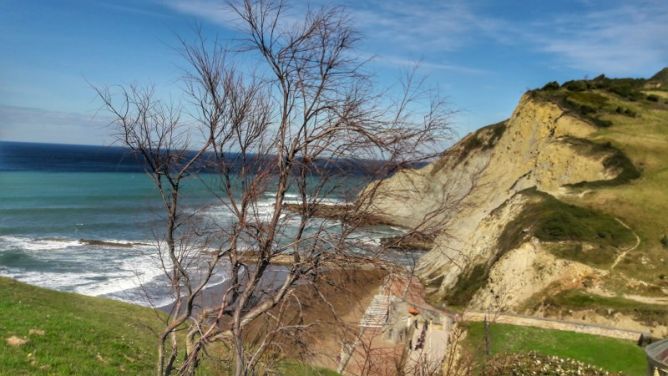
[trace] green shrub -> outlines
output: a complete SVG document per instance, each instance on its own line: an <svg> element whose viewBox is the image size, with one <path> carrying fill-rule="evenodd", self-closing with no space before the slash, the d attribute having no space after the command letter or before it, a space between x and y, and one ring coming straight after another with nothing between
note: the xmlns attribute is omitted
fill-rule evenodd
<svg viewBox="0 0 668 376"><path fill-rule="evenodd" d="M636 117L637 115L638 114L634 111L628 108L623 108L625 107L618 106L615 111L618 115L619 114L631 117Z"/></svg>
<svg viewBox="0 0 668 376"><path fill-rule="evenodd" d="M568 241L579 241L619 248L633 243L635 239L633 233L622 225L611 216L594 210L565 203L547 194L534 189L525 191L526 195L534 197L537 201L526 206L521 215L507 225L499 238L498 245L499 250L505 251L516 248L528 235L532 235L543 241L551 242Z"/></svg>
<svg viewBox="0 0 668 376"><path fill-rule="evenodd" d="M582 80L575 80L573 81L569 81L565 83L564 82L564 86L567 90L572 91L576 91L576 92L580 91L584 91L588 89L588 85L586 81Z"/></svg>
<svg viewBox="0 0 668 376"><path fill-rule="evenodd" d="M637 113L634 111L628 108L624 110L624 115L631 117L636 117Z"/></svg>
<svg viewBox="0 0 668 376"><path fill-rule="evenodd" d="M557 90L560 88L560 84L556 81L552 81L543 86L544 87L540 90Z"/></svg>
<svg viewBox="0 0 668 376"><path fill-rule="evenodd" d="M575 92L567 95L567 100L572 103L587 105L599 109L605 106L608 102L608 98L604 96L594 92Z"/></svg>
<svg viewBox="0 0 668 376"><path fill-rule="evenodd" d="M489 276L489 266L495 262L491 262L489 265L483 264L476 265L466 273L461 275L458 280L445 299L446 303L451 306L462 307L466 306L471 300L477 291L485 285ZM499 258L498 255L495 260Z"/></svg>
<svg viewBox="0 0 668 376"><path fill-rule="evenodd" d="M657 102L659 101L659 97L657 95L651 94L652 95L648 95L646 99L649 101L656 102Z"/></svg>
<svg viewBox="0 0 668 376"><path fill-rule="evenodd" d="M598 112L597 111L596 109L590 106L586 105L581 105L578 107L579 113L581 113L583 115L588 115L594 113Z"/></svg>
<svg viewBox="0 0 668 376"><path fill-rule="evenodd" d="M641 176L641 171L637 169L633 163L623 152L616 148L609 142L599 144L585 139L569 138L567 141L581 153L592 156L596 158L600 157L604 158L603 164L606 169L619 171L617 177L611 180L603 180L577 183L570 185L576 187L589 187L612 186L626 183Z"/></svg>
<svg viewBox="0 0 668 376"><path fill-rule="evenodd" d="M593 118L591 119L595 125L601 128L607 128L612 126L613 125L612 121L608 120L604 120L599 118Z"/></svg>
<svg viewBox="0 0 668 376"><path fill-rule="evenodd" d="M664 234L660 241L661 243L664 248L668 248L668 235L666 235Z"/></svg>

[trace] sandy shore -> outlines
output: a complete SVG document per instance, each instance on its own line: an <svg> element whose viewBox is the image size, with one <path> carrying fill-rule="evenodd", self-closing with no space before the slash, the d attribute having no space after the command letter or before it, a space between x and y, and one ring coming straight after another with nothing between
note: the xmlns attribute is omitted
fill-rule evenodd
<svg viewBox="0 0 668 376"><path fill-rule="evenodd" d="M296 334L287 332L278 339L285 356L319 366L335 369L338 365L342 342L348 342L359 334L358 324L377 289L382 285L386 272L382 270L372 270L368 268L351 267L350 269L332 268L324 270L314 281L300 281L290 299L286 299L287 309L286 322L298 320L309 328ZM270 291L281 285L288 271L284 265L269 265L259 291ZM213 307L218 305L222 296L230 284L226 282L206 289L196 303L198 307ZM257 319L250 326L247 332L251 338L266 332L269 324L268 320ZM170 304L158 308L168 312L174 304Z"/></svg>
<svg viewBox="0 0 668 376"><path fill-rule="evenodd" d="M227 280L222 283L210 286L204 289L200 295L195 301L195 309L216 307L220 304L222 296L230 286L230 281ZM261 294L264 291L272 291L279 287L283 282L288 270L285 266L279 265L269 265L262 280L258 289ZM156 308L160 310L168 312L172 309L175 303L174 302Z"/></svg>

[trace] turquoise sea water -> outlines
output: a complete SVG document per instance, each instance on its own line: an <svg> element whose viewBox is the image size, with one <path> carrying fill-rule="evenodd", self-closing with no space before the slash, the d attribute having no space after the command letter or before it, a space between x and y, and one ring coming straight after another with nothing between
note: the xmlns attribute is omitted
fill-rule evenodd
<svg viewBox="0 0 668 376"><path fill-rule="evenodd" d="M104 156L89 169L80 163L94 159L93 152L100 153L98 149L85 150L72 156L72 148L44 148L37 150L35 145L11 145L15 151L0 142L0 274L40 286L90 295L101 295L148 305L144 291L150 290L155 305L163 305L171 300L162 280L161 273L153 244L160 236L163 215L159 197L149 178L138 168L125 167L119 172L118 156ZM196 216L224 224L232 218L223 205L212 196L208 186L215 186L215 175L204 175L205 185L193 179L186 185L185 208ZM351 179L342 184L343 189L331 191L325 201L334 203L342 202L354 195L359 187L361 179ZM363 231L356 235L363 241L376 244L381 237L398 233L398 229L381 226ZM266 199L258 201L258 212L267 215L271 214L272 192L267 192ZM221 283L226 277L223 266L212 283ZM289 193L286 198L295 198L294 193ZM49 160L56 160L57 164L49 164ZM91 244L91 240L105 242ZM404 256L396 255L398 260Z"/></svg>
<svg viewBox="0 0 668 376"><path fill-rule="evenodd" d="M124 296L123 292L134 288L140 283L150 282L161 273L156 266L152 244L161 223L160 203L148 178L144 173L84 172L6 171L0 173L0 274L40 286L92 295L108 295L128 300L142 299L137 294ZM142 243L131 247L110 245L113 243ZM88 240L105 241L108 245L89 245Z"/></svg>

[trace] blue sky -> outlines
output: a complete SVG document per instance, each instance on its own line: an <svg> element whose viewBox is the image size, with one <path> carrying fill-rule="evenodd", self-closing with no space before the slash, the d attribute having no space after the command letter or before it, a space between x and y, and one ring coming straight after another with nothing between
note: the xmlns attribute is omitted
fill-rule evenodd
<svg viewBox="0 0 668 376"><path fill-rule="evenodd" d="M444 0L440 1L358 0L313 0L311 5L334 4L347 7L355 26L365 36L356 53L363 57L373 57L368 66L382 86L391 86L399 75L419 61L422 73L428 76L428 83L439 88L457 114L453 120L459 135L508 117L523 92L552 80L561 81L604 73L613 77L648 77L668 64L668 0L627 1L605 0L522 1L516 0ZM88 83L100 86L134 83L154 85L163 96L179 101L182 63L176 50L179 35L189 39L198 24L206 34L226 39L235 38L235 22L223 0L0 0L0 140L110 145L113 140L106 116L96 111L101 107ZM293 12L298 13L307 3L292 0Z"/></svg>

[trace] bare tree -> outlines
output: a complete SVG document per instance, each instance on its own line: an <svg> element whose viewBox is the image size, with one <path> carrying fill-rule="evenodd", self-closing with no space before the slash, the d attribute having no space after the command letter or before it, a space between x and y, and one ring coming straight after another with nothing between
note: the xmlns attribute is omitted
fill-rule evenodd
<svg viewBox="0 0 668 376"><path fill-rule="evenodd" d="M97 90L106 108L114 115L121 141L141 155L163 201L166 221L156 248L174 298L159 339L157 375L193 374L211 343L222 342L231 348L234 375L254 375L267 352L276 350L278 335L309 329L309 324L299 320L299 302L294 290L301 284L312 283L325 268L348 267L357 262L374 262L380 254L377 247L369 248L354 238L355 231L371 222L368 210L375 189L367 189L336 210L336 221L318 219L324 199L354 180L359 187L431 158L443 137L449 137L448 116L443 100L422 89L411 73L398 99L392 102L387 94L377 90L353 51L358 39L345 12L339 8L308 9L300 22L290 22L284 1L244 0L230 5L241 21L244 38L231 49L201 37L196 44L183 43L183 52L189 67L184 89L191 101L183 106L195 121L183 121L182 108L164 105L150 90L123 87L118 95L109 89ZM223 222L202 220L185 209L183 200L185 179L200 181L231 217ZM207 295L206 290L216 273L224 273L228 278L220 291ZM249 328L261 318L269 325L249 342ZM240 69L241 62L254 61L253 69ZM272 264L281 261L280 273L273 273ZM216 172L212 175L197 174L203 170ZM377 162L356 162L365 158Z"/></svg>

